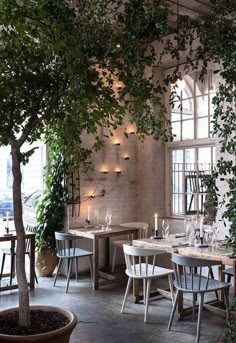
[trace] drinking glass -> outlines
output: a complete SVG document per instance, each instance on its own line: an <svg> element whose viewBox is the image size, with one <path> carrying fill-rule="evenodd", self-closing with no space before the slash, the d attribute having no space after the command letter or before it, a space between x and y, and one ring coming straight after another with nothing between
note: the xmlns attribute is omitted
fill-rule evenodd
<svg viewBox="0 0 236 343"><path fill-rule="evenodd" d="M184 219L184 227L186 235L187 236L189 236L191 230L192 218L187 216L185 216Z"/></svg>
<svg viewBox="0 0 236 343"><path fill-rule="evenodd" d="M162 224L162 235L164 238L168 238L169 234L169 223L168 219L163 219Z"/></svg>
<svg viewBox="0 0 236 343"><path fill-rule="evenodd" d="M112 219L112 215L111 210L107 210L105 218L106 227L106 231L109 231L110 229L109 225L111 224Z"/></svg>
<svg viewBox="0 0 236 343"><path fill-rule="evenodd" d="M96 209L94 212L95 220L96 227L99 227L99 210Z"/></svg>
<svg viewBox="0 0 236 343"><path fill-rule="evenodd" d="M213 221L212 228L212 232L213 230L212 237L212 246L213 246L217 247L218 245L217 239L218 237L219 232L219 228Z"/></svg>

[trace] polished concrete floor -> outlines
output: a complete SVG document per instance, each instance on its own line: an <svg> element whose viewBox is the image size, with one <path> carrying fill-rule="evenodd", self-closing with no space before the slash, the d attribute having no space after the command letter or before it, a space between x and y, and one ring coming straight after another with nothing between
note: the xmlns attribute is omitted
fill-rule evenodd
<svg viewBox="0 0 236 343"><path fill-rule="evenodd" d="M148 323L143 323L144 315L144 306L142 303L138 304L133 304L131 294L126 304L125 313L121 316L120 311L126 284L125 283L109 285L93 292L90 278L85 275L80 277L78 282L72 279L70 284L69 293L65 295L65 287L66 281L64 277L59 277L56 288L52 286L52 278L40 278L35 290L30 292L31 304L47 304L51 305L62 306L71 310L78 316L78 323L71 338L71 343L141 343L145 342L150 343L194 343L196 332L196 322L192 322L191 317L181 321L175 320L171 331L167 331L167 325L172 305L170 300L165 299L151 300L149 307L149 314ZM223 342L225 327L225 320L204 310L201 334L201 343ZM2 292L0 298L0 309L17 306L18 302L18 291L12 291L10 292Z"/></svg>

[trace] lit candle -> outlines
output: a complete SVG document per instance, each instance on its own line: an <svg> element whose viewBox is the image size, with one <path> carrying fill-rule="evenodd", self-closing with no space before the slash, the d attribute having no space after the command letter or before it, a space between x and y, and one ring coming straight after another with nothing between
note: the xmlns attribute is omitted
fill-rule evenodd
<svg viewBox="0 0 236 343"><path fill-rule="evenodd" d="M203 238L203 216L200 220L200 238Z"/></svg>
<svg viewBox="0 0 236 343"><path fill-rule="evenodd" d="M87 220L90 221L90 206L88 206L88 209Z"/></svg>
<svg viewBox="0 0 236 343"><path fill-rule="evenodd" d="M6 212L6 227L9 228L9 212Z"/></svg>
<svg viewBox="0 0 236 343"><path fill-rule="evenodd" d="M158 220L157 222L158 218L158 214L156 212L154 216L155 220L155 231L156 235L158 231Z"/></svg>

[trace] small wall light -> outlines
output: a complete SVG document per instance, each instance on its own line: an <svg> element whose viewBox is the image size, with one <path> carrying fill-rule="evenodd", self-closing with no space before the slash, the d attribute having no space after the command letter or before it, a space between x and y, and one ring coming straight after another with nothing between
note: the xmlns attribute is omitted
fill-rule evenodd
<svg viewBox="0 0 236 343"><path fill-rule="evenodd" d="M116 143L115 141L115 145L120 146L120 142L117 141Z"/></svg>
<svg viewBox="0 0 236 343"><path fill-rule="evenodd" d="M129 134L133 134L131 135L135 134L135 131L130 131Z"/></svg>
<svg viewBox="0 0 236 343"><path fill-rule="evenodd" d="M118 48L122 47L121 46L120 43L117 43L116 46Z"/></svg>
<svg viewBox="0 0 236 343"><path fill-rule="evenodd" d="M125 161L126 160L129 160L129 156L124 156Z"/></svg>
<svg viewBox="0 0 236 343"><path fill-rule="evenodd" d="M121 174L121 170L116 170L117 175L119 176Z"/></svg>
<svg viewBox="0 0 236 343"><path fill-rule="evenodd" d="M102 173L107 174L108 174L108 170L103 170Z"/></svg>

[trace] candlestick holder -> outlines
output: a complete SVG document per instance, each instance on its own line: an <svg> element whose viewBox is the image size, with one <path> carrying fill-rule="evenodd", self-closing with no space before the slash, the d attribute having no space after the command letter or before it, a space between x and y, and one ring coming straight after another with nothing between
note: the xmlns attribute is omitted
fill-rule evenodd
<svg viewBox="0 0 236 343"><path fill-rule="evenodd" d="M9 227L5 227L6 234L9 234Z"/></svg>
<svg viewBox="0 0 236 343"><path fill-rule="evenodd" d="M86 219L86 222L89 226L90 224L90 220L88 219Z"/></svg>
<svg viewBox="0 0 236 343"><path fill-rule="evenodd" d="M158 230L155 229L154 231L155 235L150 237L152 238L150 239L163 239L163 237L162 236L158 236Z"/></svg>

